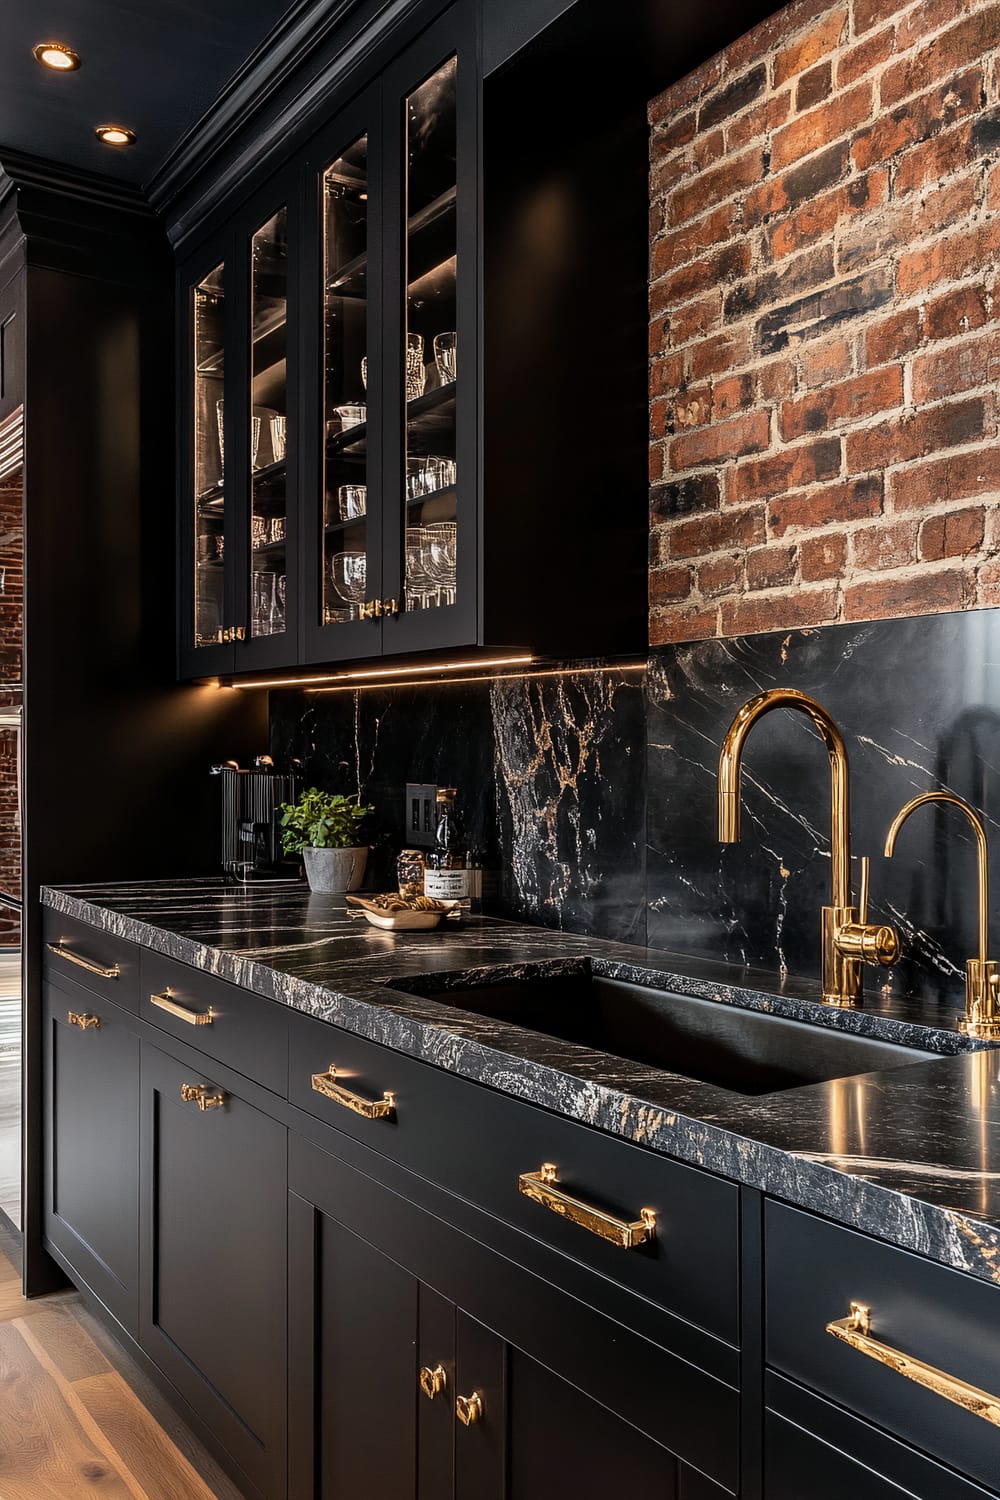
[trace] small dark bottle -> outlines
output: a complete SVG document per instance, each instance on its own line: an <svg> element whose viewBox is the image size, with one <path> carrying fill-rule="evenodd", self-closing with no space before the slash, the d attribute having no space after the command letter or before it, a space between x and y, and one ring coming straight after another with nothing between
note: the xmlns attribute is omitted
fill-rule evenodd
<svg viewBox="0 0 1000 1500"><path fill-rule="evenodd" d="M465 835L457 805L457 788L439 788L437 795L437 824L434 848L427 853L424 880L424 892L426 896L450 905L467 904L470 894Z"/></svg>

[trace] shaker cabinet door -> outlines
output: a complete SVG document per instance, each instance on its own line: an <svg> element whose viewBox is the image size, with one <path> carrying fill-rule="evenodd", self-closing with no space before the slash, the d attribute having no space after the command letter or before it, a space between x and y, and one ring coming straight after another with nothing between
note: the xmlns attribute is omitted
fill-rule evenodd
<svg viewBox="0 0 1000 1500"><path fill-rule="evenodd" d="M62 987L49 979L44 982L44 1119L49 1123L45 1149L44 1223L46 1243L79 1280L86 1284L131 1334L136 1333L138 1286L138 1088L139 1044L128 1013L72 984Z"/></svg>
<svg viewBox="0 0 1000 1500"><path fill-rule="evenodd" d="M281 1500L285 1493L286 1235L286 1129L237 1095L217 1087L212 1078L144 1043L141 1058L142 1131L142 1265L140 1343L251 1482L243 1487L267 1500Z"/></svg>

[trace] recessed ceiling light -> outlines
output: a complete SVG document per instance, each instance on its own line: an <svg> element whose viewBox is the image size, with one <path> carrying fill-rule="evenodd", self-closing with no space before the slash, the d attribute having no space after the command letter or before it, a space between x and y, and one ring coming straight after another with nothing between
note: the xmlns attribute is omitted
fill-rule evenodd
<svg viewBox="0 0 1000 1500"><path fill-rule="evenodd" d="M137 139L134 132L128 128L117 124L106 124L96 128L96 134L99 140L106 144L117 147L134 144Z"/></svg>
<svg viewBox="0 0 1000 1500"><path fill-rule="evenodd" d="M81 67L81 58L74 50L63 44L52 41L38 44L33 49L33 55L40 64L54 71L75 71Z"/></svg>

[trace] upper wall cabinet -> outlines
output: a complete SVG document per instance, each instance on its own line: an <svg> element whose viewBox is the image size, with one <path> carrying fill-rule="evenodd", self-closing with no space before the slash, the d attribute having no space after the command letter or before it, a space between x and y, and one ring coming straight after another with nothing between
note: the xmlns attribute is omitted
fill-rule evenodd
<svg viewBox="0 0 1000 1500"><path fill-rule="evenodd" d="M604 489L597 528L591 529L592 499L558 483L567 444L554 407L548 422L545 360L560 365L556 384L565 384L558 328L534 351L529 337L546 310L536 291L520 306L490 312L484 291L483 95L475 4L464 0L427 26L405 50L382 66L254 199L181 270L180 675L228 675L476 648L549 654L572 643L580 651L639 649L645 644L645 495L639 488L628 524L632 567L621 567L608 538L622 530L621 492ZM493 315L528 333L506 381L502 409L504 464L484 465L483 379ZM575 205L555 198L556 217L542 285L558 279L561 254L578 266L588 227ZM583 551L608 563L597 587L573 591ZM536 247L521 245L527 280ZM602 618L618 622L607 640L600 636ZM619 629L625 592L630 631ZM640 331L636 361L644 363L645 335ZM571 631L571 610L579 611L580 634ZM574 317L585 320L585 308L573 297ZM496 346L511 354L510 332Z"/></svg>

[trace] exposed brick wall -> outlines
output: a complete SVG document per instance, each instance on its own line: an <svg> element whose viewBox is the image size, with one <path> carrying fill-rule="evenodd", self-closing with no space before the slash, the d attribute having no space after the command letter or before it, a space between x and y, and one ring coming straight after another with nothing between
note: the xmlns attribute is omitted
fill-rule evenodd
<svg viewBox="0 0 1000 1500"><path fill-rule="evenodd" d="M651 103L650 395L651 461L650 611L652 644L825 623L927 613L1000 603L1000 462L997 383L1000 372L1000 5L982 0L795 0Z"/></svg>
<svg viewBox="0 0 1000 1500"><path fill-rule="evenodd" d="M22 669L23 607L22 487L19 476L0 485L0 567L3 571L3 589L0 593L0 709L21 704L21 690L7 685L20 684ZM18 804L17 747L15 734L0 728L0 887L13 894L19 894L21 875L21 834ZM17 946L20 941L20 917L8 908L0 905L0 947Z"/></svg>

